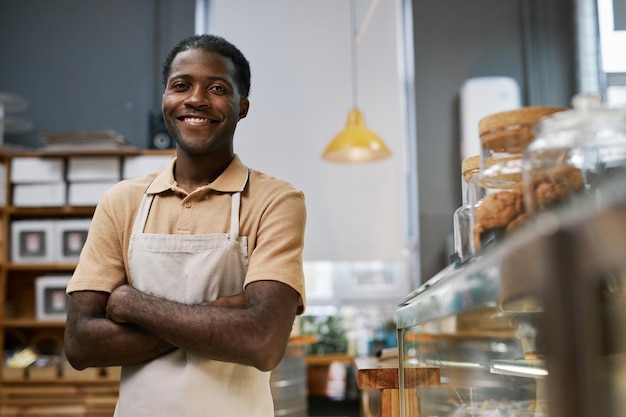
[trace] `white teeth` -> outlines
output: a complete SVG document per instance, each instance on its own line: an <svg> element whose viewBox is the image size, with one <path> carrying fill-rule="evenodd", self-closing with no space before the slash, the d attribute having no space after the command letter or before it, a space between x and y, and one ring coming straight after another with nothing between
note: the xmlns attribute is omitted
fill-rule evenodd
<svg viewBox="0 0 626 417"><path fill-rule="evenodd" d="M195 123L204 123L208 121L209 120L204 118L190 117L186 117L185 120L186 122Z"/></svg>

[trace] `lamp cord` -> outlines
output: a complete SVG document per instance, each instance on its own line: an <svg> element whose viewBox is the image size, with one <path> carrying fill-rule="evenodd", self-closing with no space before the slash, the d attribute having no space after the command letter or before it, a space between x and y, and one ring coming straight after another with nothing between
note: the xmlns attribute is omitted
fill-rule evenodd
<svg viewBox="0 0 626 417"><path fill-rule="evenodd" d="M351 10L351 58L352 80L352 94L353 108L358 108L358 81L357 58L357 48L361 41L363 40L380 2L380 0L373 0L371 3L360 29L358 28L356 18L356 0L351 0L350 6Z"/></svg>
<svg viewBox="0 0 626 417"><path fill-rule="evenodd" d="M351 59L352 81L352 94L353 108L358 108L358 84L357 63L356 38L357 34L356 17L356 0L351 0Z"/></svg>

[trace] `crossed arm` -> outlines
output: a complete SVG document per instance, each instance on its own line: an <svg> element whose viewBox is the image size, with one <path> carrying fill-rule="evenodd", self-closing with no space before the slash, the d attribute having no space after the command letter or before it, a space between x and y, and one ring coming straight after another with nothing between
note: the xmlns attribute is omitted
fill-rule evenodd
<svg viewBox="0 0 626 417"><path fill-rule="evenodd" d="M188 305L165 300L140 291L128 285L120 286L110 294L92 291L80 291L72 293L65 332L65 352L72 366L78 369L95 366L111 366L136 364L151 360L177 348L211 359L238 363L253 366L263 371L271 370L281 361L297 311L299 294L288 285L274 281L257 281L247 285L245 292L239 295L221 298L204 304Z"/></svg>

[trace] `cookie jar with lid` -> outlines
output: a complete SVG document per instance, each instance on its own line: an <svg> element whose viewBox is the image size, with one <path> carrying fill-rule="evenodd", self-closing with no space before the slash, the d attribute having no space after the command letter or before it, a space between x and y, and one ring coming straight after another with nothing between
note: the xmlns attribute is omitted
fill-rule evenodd
<svg viewBox="0 0 626 417"><path fill-rule="evenodd" d="M626 170L626 108L610 108L602 105L599 96L594 94L579 94L572 101L573 109L555 114L544 119L536 125L536 139L527 149L524 154L523 174L526 211L531 214L555 207L575 194L591 191L599 181L617 171Z"/></svg>
<svg viewBox="0 0 626 417"><path fill-rule="evenodd" d="M525 150L535 139L535 125L543 118L567 109L562 107L546 106L529 106L489 115L479 121L479 132L481 143L480 171L473 179L473 190L478 194L475 199L476 203L472 216L472 229L474 245L476 251L492 245L502 239L525 221L525 211L522 188L523 156Z"/></svg>
<svg viewBox="0 0 626 417"><path fill-rule="evenodd" d="M535 137L534 126L543 118L566 109L562 107L546 106L527 106L518 109L491 114L481 119L478 127L481 145L480 166L482 171L497 165L505 172L507 167L516 171L520 170L523 153ZM493 188L510 187L519 181L519 177L506 175L500 176L494 175L486 177L483 181L493 181Z"/></svg>
<svg viewBox="0 0 626 417"><path fill-rule="evenodd" d="M453 213L454 253L457 259L463 261L472 257L475 254L472 233L471 215L473 210L472 206L481 196L476 190L470 191L473 186L472 179L479 171L480 165L480 155L475 155L466 158L462 161L462 165L461 169L462 173L461 179L462 201L462 205Z"/></svg>

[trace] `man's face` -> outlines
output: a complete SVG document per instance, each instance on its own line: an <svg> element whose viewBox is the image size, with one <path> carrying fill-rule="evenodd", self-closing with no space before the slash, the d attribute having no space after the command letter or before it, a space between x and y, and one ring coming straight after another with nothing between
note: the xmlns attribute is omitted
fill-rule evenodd
<svg viewBox="0 0 626 417"><path fill-rule="evenodd" d="M232 158L233 150L233 138L236 126L239 120L247 115L249 100L240 97L234 78L235 70L233 63L228 59L217 53L205 51L201 49L191 49L179 53L173 61L162 101L163 116L168 129L181 150L193 156L198 156L222 154L226 158Z"/></svg>

